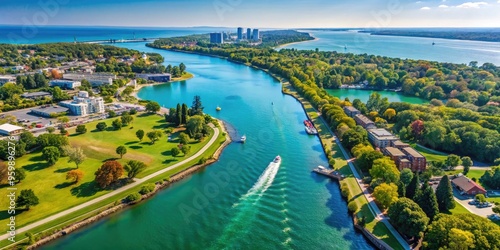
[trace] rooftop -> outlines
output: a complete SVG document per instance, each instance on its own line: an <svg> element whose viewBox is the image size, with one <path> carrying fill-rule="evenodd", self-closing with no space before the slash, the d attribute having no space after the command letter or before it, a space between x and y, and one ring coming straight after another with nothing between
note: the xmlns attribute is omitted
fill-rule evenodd
<svg viewBox="0 0 500 250"><path fill-rule="evenodd" d="M350 111L351 112L357 112L360 111L355 108L356 107L350 106L345 106L344 109L346 109Z"/></svg>
<svg viewBox="0 0 500 250"><path fill-rule="evenodd" d="M397 148L391 147L386 147L385 150L392 156L406 156L406 154L402 152L402 151Z"/></svg>
<svg viewBox="0 0 500 250"><path fill-rule="evenodd" d="M51 93L47 92L35 92L31 93L25 93L20 96L26 98L33 97L37 97L51 95Z"/></svg>
<svg viewBox="0 0 500 250"><path fill-rule="evenodd" d="M358 114L354 116L356 117L366 124L373 123L375 123L372 120L365 116L361 114Z"/></svg>
<svg viewBox="0 0 500 250"><path fill-rule="evenodd" d="M24 129L23 127L18 126L6 123L1 125L0 126L0 130L2 130L10 133L11 132Z"/></svg>
<svg viewBox="0 0 500 250"><path fill-rule="evenodd" d="M370 129L367 131L377 137L389 137L398 138L385 129L379 128L375 129Z"/></svg>
<svg viewBox="0 0 500 250"><path fill-rule="evenodd" d="M393 143L394 146L406 146L410 145L399 140L395 141Z"/></svg>
<svg viewBox="0 0 500 250"><path fill-rule="evenodd" d="M424 158L424 156L414 149L410 147L407 147L403 148L403 150L404 151L408 154L414 156L412 157L420 158Z"/></svg>
<svg viewBox="0 0 500 250"><path fill-rule="evenodd" d="M459 187L463 190L467 192L473 188L476 187L485 192L487 191L482 187L476 183L465 176L462 175L462 176L456 178L452 180L452 183Z"/></svg>
<svg viewBox="0 0 500 250"><path fill-rule="evenodd" d="M70 109L64 107L56 106L51 106L47 107L43 107L31 109L33 111L37 112L50 114L53 113L57 113L66 112Z"/></svg>

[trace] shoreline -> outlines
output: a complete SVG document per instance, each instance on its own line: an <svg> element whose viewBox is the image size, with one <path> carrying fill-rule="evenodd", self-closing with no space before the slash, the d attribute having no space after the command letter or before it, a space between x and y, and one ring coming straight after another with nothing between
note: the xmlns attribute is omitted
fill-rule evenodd
<svg viewBox="0 0 500 250"><path fill-rule="evenodd" d="M170 187L173 184L180 181L189 176L204 169L205 168L218 161L223 151L232 141L232 140L227 132L226 123L222 120L216 119L218 126L221 129L221 133L225 134L225 141L220 145L209 159L204 164L195 164L173 175L166 181L159 181L155 182L155 190L142 196L140 201L130 203L124 202L119 204L107 205L95 210L105 208L105 210L101 211L97 214L77 221L65 226L51 234L40 239L33 244L25 247L28 249L35 249L49 243L50 242L76 231L79 229L99 221L112 215L122 210L127 209L148 199L154 196L159 192ZM22 244L23 240L22 240L6 247L16 246L14 245ZM40 232L39 234L44 232Z"/></svg>
<svg viewBox="0 0 500 250"><path fill-rule="evenodd" d="M189 80L195 77L195 75L191 73L187 72L185 72L190 74L190 76L185 78L179 77L181 78L175 78L172 80L168 82L154 83L140 84L139 83L131 94L131 96L136 98L137 100L141 100L137 95L140 90L145 87L155 86L158 85L162 85L170 83L174 83L178 82L185 81Z"/></svg>
<svg viewBox="0 0 500 250"><path fill-rule="evenodd" d="M312 42L320 40L320 38L315 37L310 34L312 33L309 33L310 36L314 38L315 39L309 40L296 42L288 43L275 47L275 49L281 49L287 46L293 45L296 44L304 43L308 42Z"/></svg>

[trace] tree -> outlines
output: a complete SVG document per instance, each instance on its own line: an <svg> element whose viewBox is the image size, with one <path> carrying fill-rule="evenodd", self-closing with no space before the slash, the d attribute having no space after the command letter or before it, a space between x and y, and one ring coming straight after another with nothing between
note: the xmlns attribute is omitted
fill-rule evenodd
<svg viewBox="0 0 500 250"><path fill-rule="evenodd" d="M129 114L124 114L126 115L122 115L121 118L121 119L123 126L127 126L128 125L132 122L134 118Z"/></svg>
<svg viewBox="0 0 500 250"><path fill-rule="evenodd" d="M383 116L389 121L391 121L396 115L396 111L394 109L390 108L389 108L384 112Z"/></svg>
<svg viewBox="0 0 500 250"><path fill-rule="evenodd" d="M456 167L461 164L461 160L459 156L452 154L450 154L445 161L446 165L449 169L453 170Z"/></svg>
<svg viewBox="0 0 500 250"><path fill-rule="evenodd" d="M193 103L191 109L191 116L199 115L203 115L203 111L204 107L202 106L201 97L199 96L194 96L193 101Z"/></svg>
<svg viewBox="0 0 500 250"><path fill-rule="evenodd" d="M116 130L121 130L123 125L121 120L119 119L117 119L113 121L112 124L113 128Z"/></svg>
<svg viewBox="0 0 500 250"><path fill-rule="evenodd" d="M16 168L14 171L15 180L19 183L26 178L26 171L25 173L24 169L20 168Z"/></svg>
<svg viewBox="0 0 500 250"><path fill-rule="evenodd" d="M82 171L78 169L74 169L74 170L69 171L66 176L66 180L71 180L75 183L81 182L79 181L82 180L84 175L83 171Z"/></svg>
<svg viewBox="0 0 500 250"><path fill-rule="evenodd" d="M413 178L409 185L407 186L406 191L406 198L413 199L414 199L415 195L417 194L419 190L418 188L420 184L419 176L417 173Z"/></svg>
<svg viewBox="0 0 500 250"><path fill-rule="evenodd" d="M162 137L162 132L160 131L152 131L150 132L149 132L145 135L150 139L151 143L152 144L153 144L157 141Z"/></svg>
<svg viewBox="0 0 500 250"><path fill-rule="evenodd" d="M131 203L135 203L141 200L142 198L142 196L138 193L133 193L129 195L124 199L128 202Z"/></svg>
<svg viewBox="0 0 500 250"><path fill-rule="evenodd" d="M181 150L185 157L188 153L189 154L191 147L188 145L183 145L181 148Z"/></svg>
<svg viewBox="0 0 500 250"><path fill-rule="evenodd" d="M178 156L181 152L178 147L173 147L171 150L171 155L174 157Z"/></svg>
<svg viewBox="0 0 500 250"><path fill-rule="evenodd" d="M76 132L82 134L83 134L87 132L86 126L82 124L83 125L78 125L76 129Z"/></svg>
<svg viewBox="0 0 500 250"><path fill-rule="evenodd" d="M444 175L441 179L437 187L436 192L436 197L438 204L439 211L443 212L447 212L455 207L455 203L451 183L447 175Z"/></svg>
<svg viewBox="0 0 500 250"><path fill-rule="evenodd" d="M430 219L432 221L434 218L439 212L438 204L435 193L431 186L429 186L426 181L426 183L422 186L421 192L418 193L414 199L415 201L422 209Z"/></svg>
<svg viewBox="0 0 500 250"><path fill-rule="evenodd" d="M492 189L500 189L500 167L495 167L490 170L486 171L480 179L481 182L485 185Z"/></svg>
<svg viewBox="0 0 500 250"><path fill-rule="evenodd" d="M356 162L360 169L364 171L368 171L372 168L374 160L380 159L384 157L384 155L379 151L373 150L369 145L370 150L362 153L357 157Z"/></svg>
<svg viewBox="0 0 500 250"><path fill-rule="evenodd" d="M470 169L470 168L473 164L473 162L470 157L466 156L464 157L462 157L461 162L462 160L462 164L464 168L463 172L464 176L465 174L466 176Z"/></svg>
<svg viewBox="0 0 500 250"><path fill-rule="evenodd" d="M500 206L498 205L492 208L492 210L493 212L499 215L500 215Z"/></svg>
<svg viewBox="0 0 500 250"><path fill-rule="evenodd" d="M448 235L449 239L449 249L459 249L461 250L474 249L474 238L475 240L474 234L468 231L464 231L456 228L451 228Z"/></svg>
<svg viewBox="0 0 500 250"><path fill-rule="evenodd" d="M124 168L127 171L128 175L127 173L128 178L132 179L134 178L146 168L148 166L144 163L140 161L132 160L130 161L128 161Z"/></svg>
<svg viewBox="0 0 500 250"><path fill-rule="evenodd" d="M154 113L158 112L161 108L159 104L158 103L153 101L149 101L146 105L146 110L147 112Z"/></svg>
<svg viewBox="0 0 500 250"><path fill-rule="evenodd" d="M50 167L56 163L60 156L60 152L58 148L53 146L48 146L50 147L45 147L42 151L42 158L47 161Z"/></svg>
<svg viewBox="0 0 500 250"><path fill-rule="evenodd" d="M484 195L485 194L478 194L475 196L475 200L476 200L482 203L487 201Z"/></svg>
<svg viewBox="0 0 500 250"><path fill-rule="evenodd" d="M51 134L55 131L55 128L53 127L48 127L47 126L46 131Z"/></svg>
<svg viewBox="0 0 500 250"><path fill-rule="evenodd" d="M399 198L400 197L405 197L406 193L406 187L404 183L400 180L398 183L397 188L398 186L398 190L397 190Z"/></svg>
<svg viewBox="0 0 500 250"><path fill-rule="evenodd" d="M396 166L394 162L390 158L386 157L380 159L378 159L373 162L373 166L371 170L369 171L371 176L373 180L378 179L379 179L386 183L397 183L399 180L399 171Z"/></svg>
<svg viewBox="0 0 500 250"><path fill-rule="evenodd" d="M82 162L86 159L86 156L81 148L78 147L74 148L68 145L63 147L64 154L68 156L69 158L68 163L74 162L76 166L77 169Z"/></svg>
<svg viewBox="0 0 500 250"><path fill-rule="evenodd" d="M378 203L379 204L380 204L382 209L386 209L387 208L394 202L398 199L398 188L395 184L391 183L390 184L384 183L382 183L374 189L374 191L373 195Z"/></svg>
<svg viewBox="0 0 500 250"><path fill-rule="evenodd" d="M136 134L137 138L142 142L142 140L145 134L144 130L141 129L137 131Z"/></svg>
<svg viewBox="0 0 500 250"><path fill-rule="evenodd" d="M188 118L186 125L186 129L190 137L194 137L195 134L202 132L203 128L203 127L206 123L205 122L205 118L202 116L199 115L195 115Z"/></svg>
<svg viewBox="0 0 500 250"><path fill-rule="evenodd" d="M185 124L187 123L188 115L188 107L187 105L183 103L182 105L181 116L181 124Z"/></svg>
<svg viewBox="0 0 500 250"><path fill-rule="evenodd" d="M399 232L404 232L407 236L412 237L420 237L425 230L428 223L429 219L421 208L413 201L407 198L400 198L389 207L388 214L393 225L398 228Z"/></svg>
<svg viewBox="0 0 500 250"><path fill-rule="evenodd" d="M365 140L362 134L353 129L349 129L342 137L342 144L346 146L348 150L350 150L355 146L364 142Z"/></svg>
<svg viewBox="0 0 500 250"><path fill-rule="evenodd" d="M181 62L179 65L179 70L181 75L185 72L186 68L185 64Z"/></svg>
<svg viewBox="0 0 500 250"><path fill-rule="evenodd" d="M29 149L31 149L37 146L36 144L37 144L36 138L31 132L27 131L25 131L19 135L19 142L22 142L26 144L26 148Z"/></svg>
<svg viewBox="0 0 500 250"><path fill-rule="evenodd" d="M95 180L99 187L104 188L105 188L112 184L112 183L117 181L122 176L124 171L123 167L119 162L115 161L107 161L96 171L95 176L96 176Z"/></svg>
<svg viewBox="0 0 500 250"><path fill-rule="evenodd" d="M190 139L189 135L183 132L179 134L179 142L184 145L188 144L190 140Z"/></svg>
<svg viewBox="0 0 500 250"><path fill-rule="evenodd" d="M116 153L120 155L120 158L122 158L124 154L128 153L127 152L127 148L126 147L121 145L122 146L118 146L116 149Z"/></svg>
<svg viewBox="0 0 500 250"><path fill-rule="evenodd" d="M104 122L100 122L96 125L96 129L99 131L103 131L107 128L107 124Z"/></svg>
<svg viewBox="0 0 500 250"><path fill-rule="evenodd" d="M328 162L331 167L334 168L335 168L335 164L336 162L335 158L331 157L329 160L329 162Z"/></svg>
<svg viewBox="0 0 500 250"><path fill-rule="evenodd" d="M498 159L495 159L493 163L494 163L494 166L500 166L500 158L496 158Z"/></svg>
<svg viewBox="0 0 500 250"><path fill-rule="evenodd" d="M27 189L25 190L21 190L20 194L17 199L16 203L18 207L25 207L26 210L30 210L30 207L35 206L39 204L39 199L31 189Z"/></svg>
<svg viewBox="0 0 500 250"><path fill-rule="evenodd" d="M420 140L421 137L424 130L424 122L421 120L416 120L410 125L412 134L413 135L415 139Z"/></svg>
<svg viewBox="0 0 500 250"><path fill-rule="evenodd" d="M403 183L405 187L409 185L412 180L414 175L411 169L406 168L402 170L400 174L400 179Z"/></svg>

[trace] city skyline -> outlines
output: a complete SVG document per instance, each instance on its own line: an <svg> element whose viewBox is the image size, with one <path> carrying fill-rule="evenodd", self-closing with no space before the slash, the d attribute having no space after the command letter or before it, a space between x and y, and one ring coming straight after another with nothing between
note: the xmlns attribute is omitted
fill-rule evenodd
<svg viewBox="0 0 500 250"><path fill-rule="evenodd" d="M84 3L70 0L26 0L19 2L6 2L0 12L0 24L9 25L96 26L145 27L194 27L199 26L222 27L292 28L380 28L387 27L497 27L500 22L500 0L477 1L439 0L425 1L385 0L365 1L353 3L338 1L313 0L309 1L298 0L269 2L261 0L251 2L222 0L208 1L197 0L191 1L160 1L156 0L123 2L112 0L106 2L91 0Z"/></svg>

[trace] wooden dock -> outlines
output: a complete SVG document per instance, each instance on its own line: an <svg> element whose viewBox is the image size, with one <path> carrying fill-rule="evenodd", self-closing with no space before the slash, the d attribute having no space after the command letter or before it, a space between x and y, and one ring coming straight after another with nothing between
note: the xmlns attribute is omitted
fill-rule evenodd
<svg viewBox="0 0 500 250"><path fill-rule="evenodd" d="M321 175L328 177L335 180L340 181L344 179L344 176L342 175L337 171L333 170L329 170L325 169L316 168L312 170L314 172Z"/></svg>

